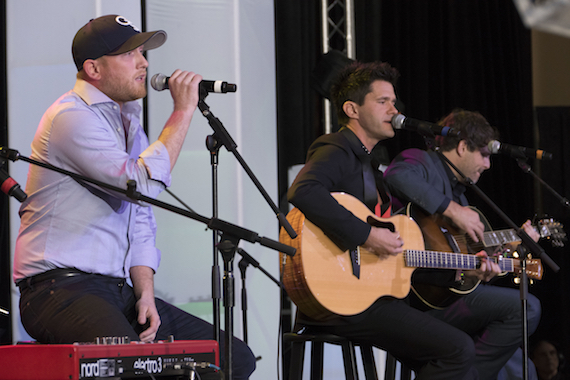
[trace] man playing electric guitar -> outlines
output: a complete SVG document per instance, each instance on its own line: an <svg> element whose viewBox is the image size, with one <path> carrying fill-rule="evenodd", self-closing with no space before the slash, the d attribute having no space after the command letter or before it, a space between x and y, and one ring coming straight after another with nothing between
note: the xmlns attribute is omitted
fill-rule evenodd
<svg viewBox="0 0 570 380"><path fill-rule="evenodd" d="M378 166L371 163L371 152L378 142L394 136L391 120L398 112L395 106L396 99L394 87L398 72L386 63L371 63L367 64L355 62L344 69L333 84L331 91L331 99L336 109L339 121L342 126L341 131L319 137L310 147L305 165L295 180L288 193L288 200L329 238L340 247L354 255L353 268L345 267L348 274L358 279L359 273L354 270L360 260L360 247L374 254L381 260L402 255L406 243L397 230L373 226L358 218L344 207L332 196L331 192L343 192L354 196L371 210L386 210L387 198ZM474 365L476 353L474 341L466 331L468 326L455 326L412 307L402 300L387 296L380 298L365 310L355 315L337 315L327 319L310 318L299 312L297 316L297 324L347 337L353 340L369 343L388 351L415 371L417 380L432 380L491 379L478 375ZM485 323L491 325L499 322L491 311L487 310L484 317Z"/></svg>
<svg viewBox="0 0 570 380"><path fill-rule="evenodd" d="M519 347L522 342L521 329L521 303L518 290L484 284L501 272L497 264L490 260L485 260L486 252L480 252L476 254L483 257L481 267L476 270L466 271L422 269L415 270L412 280L414 287L429 284L444 288L456 286L469 277L483 282L446 308L427 310L427 314L457 327L473 336L477 353L475 363L481 379L496 379L499 372ZM394 208L410 202L430 215L440 215L476 242L483 240L484 226L480 219L480 214L468 207L468 202L464 194L466 188L460 176L437 152L409 149L400 153L393 161L384 174L385 183L394 200ZM455 110L439 123L460 132L460 137L437 137L438 150L466 176L476 183L483 171L490 168L490 153L487 148L488 142L498 138L498 133L480 113L461 110ZM528 329L531 334L537 327L541 315L540 301L530 294L528 300ZM538 235L528 220L522 227L533 239L538 240Z"/></svg>

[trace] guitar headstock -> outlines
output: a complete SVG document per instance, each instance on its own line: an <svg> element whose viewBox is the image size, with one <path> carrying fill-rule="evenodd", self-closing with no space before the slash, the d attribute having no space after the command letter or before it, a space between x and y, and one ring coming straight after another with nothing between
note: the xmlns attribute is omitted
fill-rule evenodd
<svg viewBox="0 0 570 380"><path fill-rule="evenodd" d="M527 259L526 262L526 271L527 275L530 279L534 279L541 280L543 275L543 269L542 264L540 259Z"/></svg>
<svg viewBox="0 0 570 380"><path fill-rule="evenodd" d="M556 221L551 218L545 218L540 220L536 225L537 232L540 234L541 238L545 238L551 242L552 246L557 247L564 247L564 242L568 239L561 223Z"/></svg>

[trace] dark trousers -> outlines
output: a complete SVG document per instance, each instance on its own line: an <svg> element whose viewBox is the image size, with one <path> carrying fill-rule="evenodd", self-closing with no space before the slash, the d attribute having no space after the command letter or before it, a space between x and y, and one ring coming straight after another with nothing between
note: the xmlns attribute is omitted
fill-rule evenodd
<svg viewBox="0 0 570 380"><path fill-rule="evenodd" d="M466 333L419 310L412 308L405 302L401 300L394 300L383 299L376 301L365 313L355 316L342 318L341 323L319 328L335 334L347 337L359 342L370 343L389 352L416 372L416 380L458 380L465 379L474 380L478 378L474 365L475 351L473 339Z"/></svg>
<svg viewBox="0 0 570 380"><path fill-rule="evenodd" d="M93 274L83 274L78 276L45 280L21 287L20 310L22 323L29 335L41 343L66 344L77 342L93 342L96 337L128 337L133 341L139 340L138 334L146 328L138 324L135 308L136 301L133 290L124 280ZM187 313L157 298L156 304L161 321L156 340L167 340L171 335L177 340L213 340L213 328L211 324ZM232 365L234 379L248 379L255 368L255 358L248 346L234 336L233 341ZM222 332L220 346L221 367L224 368L224 332Z"/></svg>
<svg viewBox="0 0 570 380"><path fill-rule="evenodd" d="M522 306L519 290L510 288L481 284L472 292L462 297L448 308L441 310L432 310L427 313L465 332L473 337L476 351L475 364L481 379L488 380L496 379L500 370L511 358L522 343ZM527 303L527 318L529 335L535 331L539 324L541 313L540 301L533 294L528 294Z"/></svg>
<svg viewBox="0 0 570 380"><path fill-rule="evenodd" d="M462 297L447 309L439 310L421 311L410 306L403 300L380 299L362 314L342 318L337 322L328 324L318 323L311 327L363 342L372 344L389 352L416 372L416 380L455 380L466 379L495 380L500 370L511 357L522 342L521 303L518 290L480 284L473 292ZM541 313L540 302L536 297L529 295L528 302L528 321L529 333L533 332L538 325ZM297 320L300 325L314 325L310 322L301 318Z"/></svg>

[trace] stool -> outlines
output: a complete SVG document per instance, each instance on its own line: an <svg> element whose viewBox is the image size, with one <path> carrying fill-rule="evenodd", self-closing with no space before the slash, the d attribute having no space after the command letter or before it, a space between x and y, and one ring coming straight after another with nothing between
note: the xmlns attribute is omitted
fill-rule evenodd
<svg viewBox="0 0 570 380"><path fill-rule="evenodd" d="M358 380L358 376L355 351L355 346L359 346L360 348L364 370L366 380L378 380L378 376L373 354L373 345L367 344L357 343L341 336L325 333L305 333L301 334L293 333L285 333L283 339L285 343L291 343L291 355L289 373L289 380L302 380L305 346L305 342L312 342L311 355L311 363L310 380L323 380L323 363L324 343L340 345L342 350L345 374L346 380ZM396 380L396 371L397 361L394 356L387 352L386 355L386 364L384 380ZM411 375L412 371L401 363L400 374L400 380L411 380Z"/></svg>
<svg viewBox="0 0 570 380"><path fill-rule="evenodd" d="M308 334L285 333L283 337L284 342L291 343L291 360L290 365L289 380L301 380L302 378L304 355L306 342L312 342L311 355L311 380L323 380L323 356L325 343L340 345L342 349L345 374L346 380L358 380L355 351L355 344L360 347L366 380L378 380L376 366L374 360L372 346L367 344L358 344L346 338L331 334L324 333Z"/></svg>
<svg viewBox="0 0 570 380"><path fill-rule="evenodd" d="M396 372L396 368L397 362L394 356L387 351L386 357L385 380L395 380ZM407 368L401 362L400 373L400 380L411 380L411 369Z"/></svg>

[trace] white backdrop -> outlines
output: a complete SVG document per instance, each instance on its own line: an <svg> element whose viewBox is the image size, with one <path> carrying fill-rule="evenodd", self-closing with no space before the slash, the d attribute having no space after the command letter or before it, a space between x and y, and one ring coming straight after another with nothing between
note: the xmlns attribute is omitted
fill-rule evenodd
<svg viewBox="0 0 570 380"><path fill-rule="evenodd" d="M277 177L273 0L149 0L147 4L147 30L164 29L170 37L161 48L148 53L149 77L158 72L170 75L175 68L199 72L205 79L224 80L239 85L236 94L212 94L206 100L212 111L220 120L238 145L238 150L275 202L277 197ZM132 0L7 0L9 147L29 157L30 144L42 114L59 96L73 87L76 72L71 55L71 42L76 31L91 18L110 13L121 14L141 27L140 1ZM155 208L159 229L157 245L163 252L161 267L156 277L156 295L211 320L211 269L213 260L212 233L201 223ZM273 239L278 239L278 225L275 215L232 155L222 148L219 157L219 217ZM249 266L247 272L249 344L256 356L262 357L252 379L277 379L278 354L279 288L259 270ZM173 173L172 191L198 213L207 217L212 217L212 189L210 155L205 146L205 137L213 132L205 118L197 111L181 156ZM168 91L157 93L150 89L149 100L150 140L154 141L172 109L172 102ZM241 247L259 261L264 268L278 279L278 253L257 244L241 243ZM242 338L239 262L240 257L236 256L234 271L236 279L235 335ZM14 341L29 339L19 322L17 313L18 291L13 289ZM20 161L9 165L12 177L21 184L25 184L28 164ZM13 247L19 225L18 202L11 200L11 238ZM165 192L159 199L183 207Z"/></svg>

